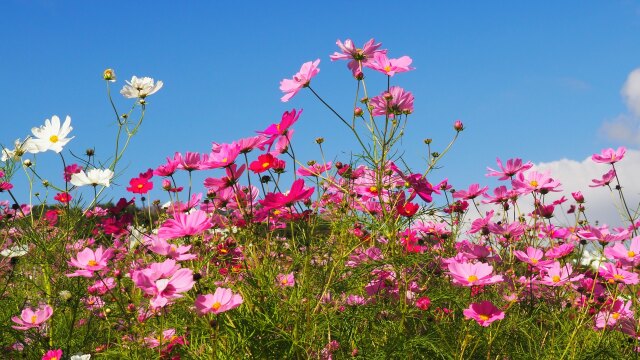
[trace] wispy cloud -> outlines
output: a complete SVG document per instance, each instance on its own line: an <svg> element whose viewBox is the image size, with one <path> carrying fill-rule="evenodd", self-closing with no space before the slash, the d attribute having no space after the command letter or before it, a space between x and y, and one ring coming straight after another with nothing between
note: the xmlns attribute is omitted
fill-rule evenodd
<svg viewBox="0 0 640 360"><path fill-rule="evenodd" d="M628 108L628 113L624 113L604 122L600 129L600 133L608 139L626 144L635 145L640 145L640 68L637 68L629 74L626 81L621 90L621 94Z"/></svg>

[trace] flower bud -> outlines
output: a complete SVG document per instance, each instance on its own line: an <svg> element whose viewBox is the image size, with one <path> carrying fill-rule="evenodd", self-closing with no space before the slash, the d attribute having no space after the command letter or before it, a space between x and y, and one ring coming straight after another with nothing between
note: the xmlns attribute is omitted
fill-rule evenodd
<svg viewBox="0 0 640 360"><path fill-rule="evenodd" d="M462 131L464 130L464 126L462 122L460 120L456 120L454 123L454 129L458 132Z"/></svg>
<svg viewBox="0 0 640 360"><path fill-rule="evenodd" d="M319 137L315 139L315 142L318 144L322 144L324 142L324 138L323 137Z"/></svg>
<svg viewBox="0 0 640 360"><path fill-rule="evenodd" d="M424 142L427 146L428 145L432 143L432 139L430 138L426 138L425 140L424 138Z"/></svg>
<svg viewBox="0 0 640 360"><path fill-rule="evenodd" d="M26 167L28 167L32 166L32 161L30 159L26 159L23 161L23 165Z"/></svg>
<svg viewBox="0 0 640 360"><path fill-rule="evenodd" d="M354 78L357 80L361 80L364 79L364 73L362 71L358 71L354 74Z"/></svg>
<svg viewBox="0 0 640 360"><path fill-rule="evenodd" d="M110 69L106 69L103 73L103 79L107 81L115 82L116 81L116 77L115 72L114 70L109 68Z"/></svg>
<svg viewBox="0 0 640 360"><path fill-rule="evenodd" d="M357 118L358 117L362 116L364 112L362 108L358 107L357 106L354 110L354 114Z"/></svg>
<svg viewBox="0 0 640 360"><path fill-rule="evenodd" d="M575 192L572 192L571 194L575 201L580 204L584 203L585 201L583 194L579 191Z"/></svg>

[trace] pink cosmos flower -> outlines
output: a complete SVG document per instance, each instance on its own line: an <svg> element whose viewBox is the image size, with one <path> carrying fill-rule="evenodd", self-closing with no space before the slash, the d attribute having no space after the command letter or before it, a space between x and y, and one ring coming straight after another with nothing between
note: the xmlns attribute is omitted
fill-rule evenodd
<svg viewBox="0 0 640 360"><path fill-rule="evenodd" d="M291 272L287 274L278 274L276 278L279 287L291 287L295 286L295 281L294 272Z"/></svg>
<svg viewBox="0 0 640 360"><path fill-rule="evenodd" d="M53 311L52 307L46 304L43 304L35 311L30 308L25 308L21 313L20 317L14 315L11 319L19 326L13 326L11 327L17 330L27 330L33 328L38 328L46 321L52 316Z"/></svg>
<svg viewBox="0 0 640 360"><path fill-rule="evenodd" d="M595 318L595 328L597 329L612 328L617 325L619 321L622 321L626 319L633 319L634 312L631 310L632 302L631 300L625 302L621 300L617 300L608 308L604 309L597 314ZM632 321L634 325L636 321ZM634 334L635 332L635 325L634 326Z"/></svg>
<svg viewBox="0 0 640 360"><path fill-rule="evenodd" d="M307 177L310 176L314 176L318 177L325 172L331 169L332 165L331 161L324 164L317 163L309 167L299 167L295 173L299 176Z"/></svg>
<svg viewBox="0 0 640 360"><path fill-rule="evenodd" d="M431 304L431 301L429 297L425 296L423 296L416 300L415 306L421 310L425 311L428 310Z"/></svg>
<svg viewBox="0 0 640 360"><path fill-rule="evenodd" d="M191 152L187 152L183 155L179 153L176 153L178 164L178 169L182 169L188 171L200 170L207 169L204 161L202 161L200 153Z"/></svg>
<svg viewBox="0 0 640 360"><path fill-rule="evenodd" d="M603 149L600 154L596 154L592 155L592 160L597 163L604 163L613 164L623 159L626 152L626 147L620 147L616 150L611 149L613 148Z"/></svg>
<svg viewBox="0 0 640 360"><path fill-rule="evenodd" d="M313 188L304 188L304 180L299 179L294 181L289 192L287 194L279 193L269 193L265 195L264 199L259 202L263 207L268 210L286 206L292 206L295 202L308 199L313 193L315 189Z"/></svg>
<svg viewBox="0 0 640 360"><path fill-rule="evenodd" d="M457 262L452 262L448 264L449 274L452 278L453 284L464 286L469 286L488 285L503 281L503 277L500 275L493 276L493 266L480 262L474 264L466 262L461 263Z"/></svg>
<svg viewBox="0 0 640 360"><path fill-rule="evenodd" d="M362 66L368 63L373 57L376 52L386 53L386 50L378 50L381 45L381 43L374 44L375 40L372 38L361 48L356 48L351 39L347 39L343 44L339 39L336 43L342 52L343 53L336 52L332 55L329 56L332 61L341 60L350 60L347 66L356 78L362 71Z"/></svg>
<svg viewBox="0 0 640 360"><path fill-rule="evenodd" d="M199 235L213 226L211 220L208 216L207 213L201 210L196 210L189 214L181 213L174 213L173 219L166 220L158 230L158 237L162 238L166 240L186 236L190 236Z"/></svg>
<svg viewBox="0 0 640 360"><path fill-rule="evenodd" d="M196 310L200 316L209 313L217 314L239 307L243 302L243 297L239 294L234 294L231 289L218 287L213 294L200 295L196 298L195 303Z"/></svg>
<svg viewBox="0 0 640 360"><path fill-rule="evenodd" d="M282 116L280 123L276 124L272 124L264 130L258 133L265 135L285 135L287 130L296 122L297 122L303 110L296 111L296 109L292 109L291 111L285 111Z"/></svg>
<svg viewBox="0 0 640 360"><path fill-rule="evenodd" d="M608 258L612 260L619 260L625 265L637 266L640 262L640 237L635 237L631 240L629 248L628 250L623 244L619 242L615 243L612 247L608 247L604 249L604 255Z"/></svg>
<svg viewBox="0 0 640 360"><path fill-rule="evenodd" d="M151 307L157 308L166 306L171 300L182 297L181 293L188 291L192 288L195 283L193 279L193 270L186 268L180 268L180 266L175 264L174 260L169 259L162 263L153 263L149 268L133 271L131 277L135 284L139 288L148 295L152 296L150 303Z"/></svg>
<svg viewBox="0 0 640 360"><path fill-rule="evenodd" d="M414 108L414 97L412 93L404 90L403 88L396 86L391 86L388 91L371 99L369 104L372 108L372 113L374 116L385 115L390 115L390 116L413 113Z"/></svg>
<svg viewBox="0 0 640 360"><path fill-rule="evenodd" d="M393 76L397 73L405 72L416 69L411 67L412 59L407 56L403 56L397 59L389 59L385 53L379 52L375 52L372 59L371 59L364 65L367 67L380 72L389 76Z"/></svg>
<svg viewBox="0 0 640 360"><path fill-rule="evenodd" d="M300 71L294 75L292 79L283 79L280 83L280 90L286 94L281 98L281 102L287 102L294 96L303 88L308 86L312 78L318 74L320 70L318 66L320 59L318 59L312 62L311 61L304 63L301 67Z"/></svg>
<svg viewBox="0 0 640 360"><path fill-rule="evenodd" d="M204 181L204 186L208 189L217 192L223 189L231 187L237 183L244 171L247 165L243 165L238 168L236 164L233 164L225 168L226 176L221 178L206 178Z"/></svg>
<svg viewBox="0 0 640 360"><path fill-rule="evenodd" d="M480 185L476 183L469 186L468 190L462 190L456 191L453 195L454 198L458 198L467 200L471 200L481 195L483 195L487 192L488 188L487 186L480 188Z"/></svg>
<svg viewBox="0 0 640 360"><path fill-rule="evenodd" d="M161 176L170 176L174 174L181 162L181 155L177 151L174 155L173 159L167 157L167 163L159 166L154 171L154 175Z"/></svg>
<svg viewBox="0 0 640 360"><path fill-rule="evenodd" d="M523 164L522 159L517 158L508 160L505 167L500 159L501 158L496 158L500 171L495 170L491 168L487 167L488 172L485 176L500 176L498 180L506 180L511 178L517 174L521 172L525 171L533 167L533 164L530 162Z"/></svg>
<svg viewBox="0 0 640 360"><path fill-rule="evenodd" d="M563 267L559 262L555 261L551 266L547 267L544 271L545 275L537 283L555 287L564 285L569 282L574 282L580 280L585 276L582 274L571 278L572 272L572 265L567 263Z"/></svg>
<svg viewBox="0 0 640 360"><path fill-rule="evenodd" d="M514 251L514 255L521 261L525 262L533 266L538 267L544 267L554 262L551 260L542 260L544 254L542 250L531 247L527 247L526 253L522 251L518 250Z"/></svg>
<svg viewBox="0 0 640 360"><path fill-rule="evenodd" d="M224 144L218 144L214 143L212 147L212 152L207 155L205 154L203 161L207 169L213 169L231 166L234 163L241 152L241 148L238 143Z"/></svg>
<svg viewBox="0 0 640 360"><path fill-rule="evenodd" d="M198 257L194 254L190 254L187 252L191 249L191 245L186 246L182 245L177 246L169 243L164 239L160 237L154 235L146 236L143 241L149 250L157 254L162 255L177 261L182 261L191 260Z"/></svg>
<svg viewBox="0 0 640 360"><path fill-rule="evenodd" d="M629 285L634 285L639 283L639 279L638 274L626 271L610 263L604 263L599 270L599 275L603 277L603 279L607 280L610 284L621 283Z"/></svg>
<svg viewBox="0 0 640 360"><path fill-rule="evenodd" d="M62 360L63 351L60 349L56 349L58 350L49 350L43 355L42 360Z"/></svg>
<svg viewBox="0 0 640 360"><path fill-rule="evenodd" d="M545 254L548 258L555 259L563 258L564 257L572 253L575 247L576 246L572 243L564 243L566 244L559 245L552 248L548 250Z"/></svg>
<svg viewBox="0 0 640 360"><path fill-rule="evenodd" d="M489 301L483 301L479 303L474 303L470 304L469 308L462 311L466 319L474 319L480 325L484 327L488 327L491 323L495 321L504 319L505 313L502 311Z"/></svg>
<svg viewBox="0 0 640 360"><path fill-rule="evenodd" d="M65 276L69 277L85 277L90 278L94 276L94 272L105 270L108 266L107 262L114 256L113 249L109 248L105 251L101 246L94 251L87 247L77 254L76 259L73 258L67 263L79 269L72 273Z"/></svg>
<svg viewBox="0 0 640 360"><path fill-rule="evenodd" d="M577 234L580 238L587 240L596 241L603 243L616 242L625 240L629 237L630 233L626 228L617 233L611 233L608 227L604 226L600 227L595 227L591 226L587 229L578 231Z"/></svg>
<svg viewBox="0 0 640 360"><path fill-rule="evenodd" d="M598 179L592 179L592 184L589 185L589 187L596 187L607 186L615 179L616 175L616 171L613 169L608 172L604 174L600 180Z"/></svg>
<svg viewBox="0 0 640 360"><path fill-rule="evenodd" d="M528 194L534 192L545 194L551 191L561 191L558 188L561 184L550 177L548 173L542 173L535 171L530 171L525 174L521 172L517 174L516 178L512 180L512 187L518 192L522 194Z"/></svg>

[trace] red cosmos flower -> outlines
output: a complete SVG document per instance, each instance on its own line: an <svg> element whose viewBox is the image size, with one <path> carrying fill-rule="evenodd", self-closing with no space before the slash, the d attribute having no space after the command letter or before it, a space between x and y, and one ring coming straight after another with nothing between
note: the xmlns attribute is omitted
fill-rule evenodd
<svg viewBox="0 0 640 360"><path fill-rule="evenodd" d="M401 202L403 203L398 203L396 207L397 210L399 215L406 217L410 217L414 215L415 215L419 208L419 205L411 202Z"/></svg>
<svg viewBox="0 0 640 360"><path fill-rule="evenodd" d="M269 153L265 154L259 155L257 160L253 162L249 165L249 169L255 173L261 173L268 170L273 168L277 159L272 155L272 154Z"/></svg>
<svg viewBox="0 0 640 360"><path fill-rule="evenodd" d="M66 204L70 202L72 198L72 196L67 192L61 192L63 193L58 193L58 194L54 196L54 199L62 203Z"/></svg>
<svg viewBox="0 0 640 360"><path fill-rule="evenodd" d="M138 178L132 178L129 183L130 183L130 187L127 188L127 191L140 194L145 194L150 191L153 187L153 183L149 181L153 176L153 169L148 169L145 173L140 173Z"/></svg>

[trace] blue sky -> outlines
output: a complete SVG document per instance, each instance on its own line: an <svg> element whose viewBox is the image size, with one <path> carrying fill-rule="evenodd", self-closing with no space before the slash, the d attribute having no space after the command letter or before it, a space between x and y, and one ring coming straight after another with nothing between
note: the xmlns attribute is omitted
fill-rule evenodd
<svg viewBox="0 0 640 360"><path fill-rule="evenodd" d="M114 191L122 195L129 178L150 167L156 167L176 151L208 152L212 141L227 142L250 135L279 120L283 111L302 107L305 112L295 127L294 147L300 160L321 159L313 140L323 135L327 158L346 161L357 147L346 128L308 92L303 91L287 103L280 102L279 80L293 75L303 62L321 58L320 72L311 85L344 115L351 113L355 86L345 62L330 62L329 55L337 50L335 40L351 38L359 45L373 37L389 50L390 57L412 56L415 71L397 75L391 82L414 93L416 101L403 144L407 161L417 172L424 168L424 138L433 138L433 150L442 150L453 134L452 123L459 118L467 127L432 179L435 183L447 176L459 189L475 182L488 182L484 176L486 167L495 165L495 158L521 157L536 163L556 161L565 158L581 160L603 148L623 144L603 134L603 123L629 111L620 93L629 73L640 66L640 1L484 2L449 2L409 1L393 4L388 1L326 1L322 2L278 1L252 1L236 2L112 1L101 6L97 2L8 0L1 3L0 98L4 99L0 143L9 146L52 115L71 116L75 137L66 148L78 153L95 146L99 160L111 155L116 129L101 76L103 69L114 68L118 77L113 89L119 90L132 75L153 77L164 82L164 89L149 98L147 117L123 161L126 171L117 182L124 185ZM59 159L52 153L38 155L39 170L55 179L60 171ZM129 100L115 96L122 112L131 104ZM372 85L377 74L370 74Z"/></svg>

